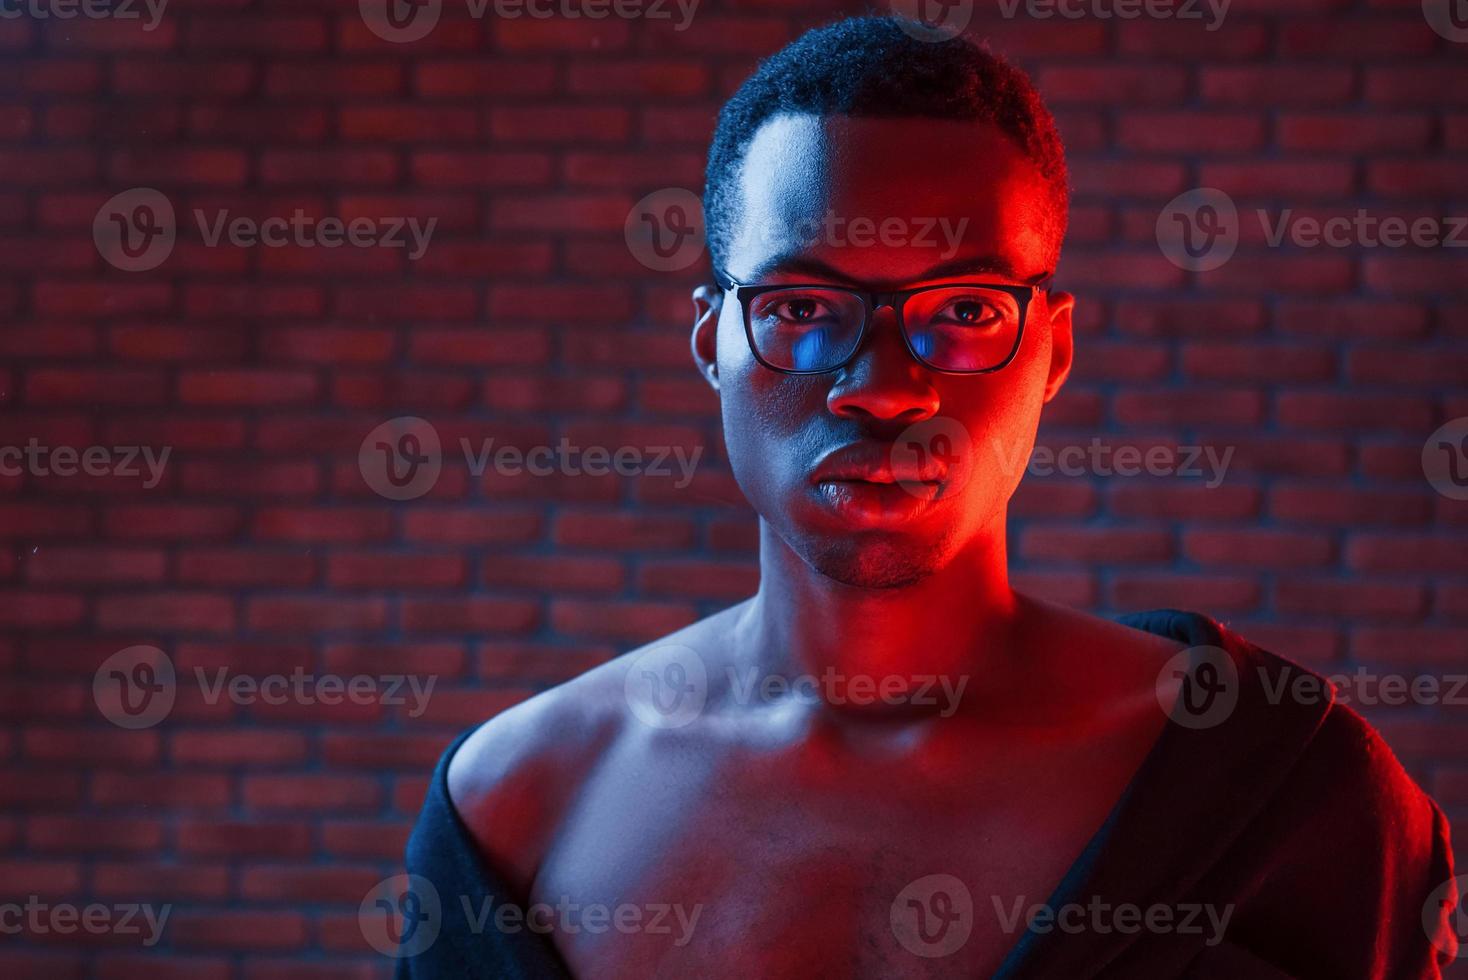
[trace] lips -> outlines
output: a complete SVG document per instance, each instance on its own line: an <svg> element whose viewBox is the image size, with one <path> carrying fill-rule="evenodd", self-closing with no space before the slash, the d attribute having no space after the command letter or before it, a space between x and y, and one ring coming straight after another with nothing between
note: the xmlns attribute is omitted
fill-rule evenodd
<svg viewBox="0 0 1468 980"><path fill-rule="evenodd" d="M906 450L891 443L861 442L847 445L828 452L820 459L812 473L812 483L833 483L894 484L903 483L939 484L947 476L947 463L919 450Z"/></svg>

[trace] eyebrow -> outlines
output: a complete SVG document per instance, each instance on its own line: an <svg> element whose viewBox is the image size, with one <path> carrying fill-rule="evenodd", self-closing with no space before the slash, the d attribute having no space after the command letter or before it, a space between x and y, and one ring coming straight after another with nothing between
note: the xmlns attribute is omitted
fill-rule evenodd
<svg viewBox="0 0 1468 980"><path fill-rule="evenodd" d="M992 275L1029 284L1040 283L1052 275L1048 271L1026 278L1020 277L1012 264L998 256L984 256L950 260L928 268L906 281L913 282L969 275ZM797 255L787 256L776 256L756 267L751 277L756 282L773 273L811 276L824 281L850 286L859 285L846 274L821 260ZM897 286L902 284L892 282L879 284Z"/></svg>

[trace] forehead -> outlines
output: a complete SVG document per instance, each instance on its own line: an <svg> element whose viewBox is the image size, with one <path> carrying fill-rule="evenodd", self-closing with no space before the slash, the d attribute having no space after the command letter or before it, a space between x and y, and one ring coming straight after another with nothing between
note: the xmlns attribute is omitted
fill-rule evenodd
<svg viewBox="0 0 1468 980"><path fill-rule="evenodd" d="M729 271L735 278L766 273L770 264L789 257L817 259L863 282L905 282L938 265L964 258L999 257L1022 279L1043 272L1053 245L1048 239L1047 193L1044 179L1011 138L989 123L979 121L782 114L767 120L755 134L744 157L739 180L742 205L730 252Z"/></svg>

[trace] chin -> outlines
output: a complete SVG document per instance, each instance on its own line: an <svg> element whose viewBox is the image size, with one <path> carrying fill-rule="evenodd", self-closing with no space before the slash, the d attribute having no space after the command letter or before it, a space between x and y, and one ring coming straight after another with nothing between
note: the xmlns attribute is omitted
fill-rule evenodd
<svg viewBox="0 0 1468 980"><path fill-rule="evenodd" d="M916 584L942 569L950 557L948 542L944 540L918 540L909 535L867 533L837 538L813 535L804 539L794 548L804 561L823 576L848 586L877 590L899 589Z"/></svg>

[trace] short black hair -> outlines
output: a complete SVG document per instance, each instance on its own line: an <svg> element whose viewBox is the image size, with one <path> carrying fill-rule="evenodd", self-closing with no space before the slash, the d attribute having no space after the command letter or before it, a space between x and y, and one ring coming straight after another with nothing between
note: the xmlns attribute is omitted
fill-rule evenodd
<svg viewBox="0 0 1468 980"><path fill-rule="evenodd" d="M880 117L918 117L989 122L1010 136L1037 168L1051 189L1053 259L1057 259L1068 218L1069 188L1063 145L1054 120L1027 75L985 47L961 35L937 38L914 22L900 23L897 16L857 16L809 30L760 64L720 111L707 162L704 198L705 231L713 266L724 269L739 209L739 167L758 128L770 118L783 113Z"/></svg>

